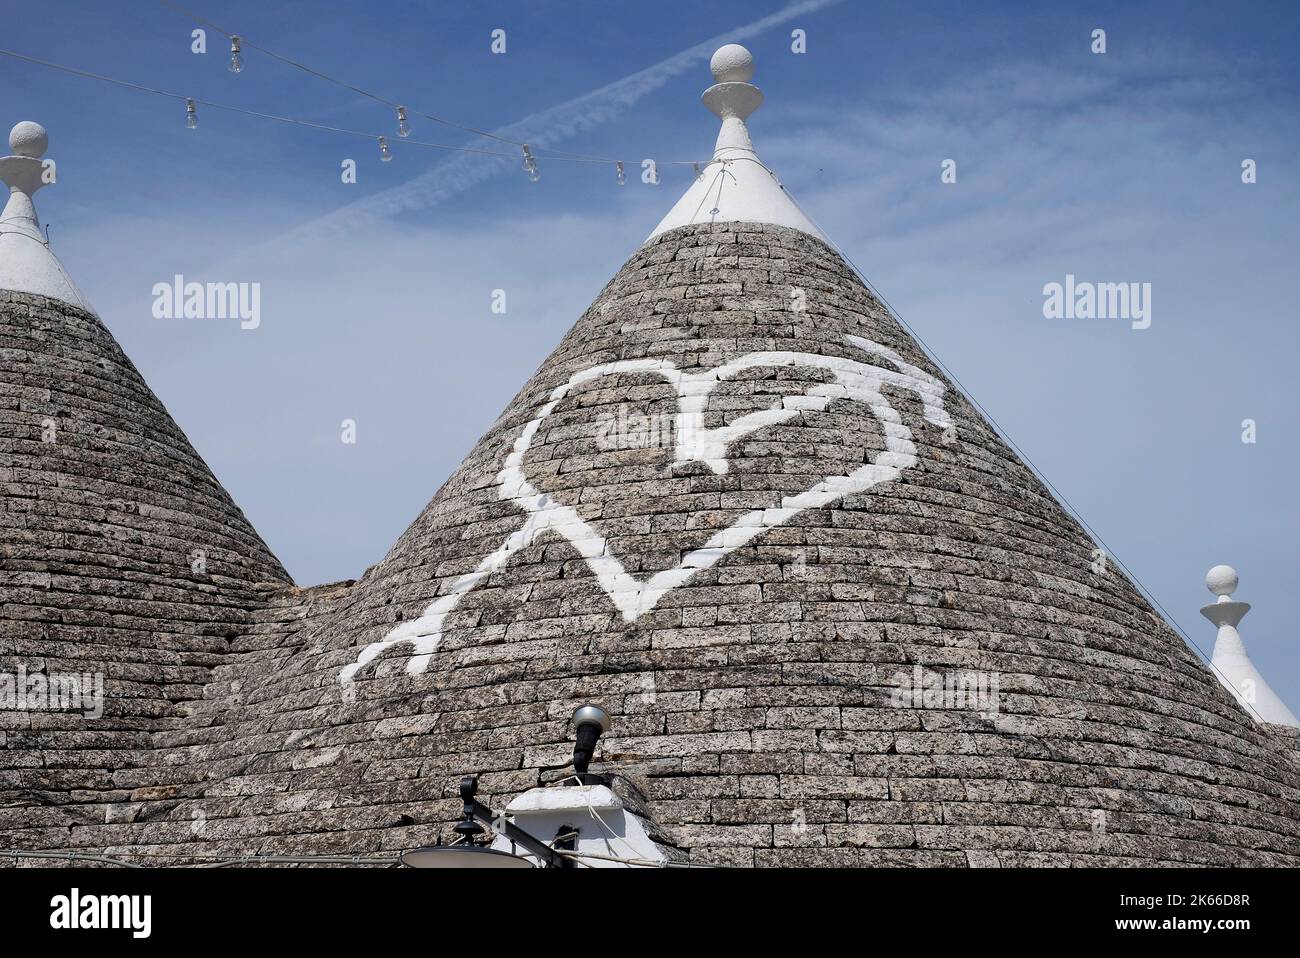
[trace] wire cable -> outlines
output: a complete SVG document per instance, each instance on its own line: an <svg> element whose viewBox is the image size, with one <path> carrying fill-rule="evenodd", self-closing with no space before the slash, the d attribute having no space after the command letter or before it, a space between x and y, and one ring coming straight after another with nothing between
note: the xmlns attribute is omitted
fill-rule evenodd
<svg viewBox="0 0 1300 958"><path fill-rule="evenodd" d="M1188 645L1194 648L1228 687L1232 684L1201 647L1189 635L1158 599L1125 564L1073 505L969 390L920 335L866 276L848 254L833 241L787 191L784 192L791 201L853 270L867 287L957 387L963 395L984 417L994 428L1000 437L1017 453L1039 480L1045 484L1104 551L1137 586L1140 591L1174 627ZM1267 721L1248 703L1244 703L1261 727L1261 734L1271 736Z"/></svg>
<svg viewBox="0 0 1300 958"><path fill-rule="evenodd" d="M526 142L456 121L441 115L411 107L338 78L250 40L243 34L224 28L171 0L159 0L160 4L228 38L238 37L242 47L255 50L289 66L393 109L404 108L408 113L457 130L522 148ZM585 153L556 150L544 147L535 147L540 158L611 165L621 161L615 158ZM689 165L700 161L690 160L664 160L661 165Z"/></svg>
<svg viewBox="0 0 1300 958"><path fill-rule="evenodd" d="M385 135L334 126L298 118L263 112L147 86L41 59L6 49L0 49L0 55L63 72L74 76L96 80L138 91L181 101L192 101L197 105L229 112L323 131L375 140ZM393 142L441 150L511 158L515 158L517 154L401 138L396 138Z"/></svg>
<svg viewBox="0 0 1300 958"><path fill-rule="evenodd" d="M455 121L441 115L414 108L331 75L262 45L252 42L244 34L229 30L205 18L172 0L159 0L160 4L228 38L238 37L242 48L252 49L303 72L395 110L401 108L412 114L454 129L521 148L526 145L525 141L509 137L484 129ZM617 158L585 153L559 150L543 147L534 147L539 158L612 165L621 161ZM658 165L691 165L701 161L695 160L663 160Z"/></svg>
<svg viewBox="0 0 1300 958"><path fill-rule="evenodd" d="M238 36L242 47L253 49L312 76L349 90L357 94L395 109L402 105L411 113L440 124L479 136L522 147L523 142L451 120L445 117L410 107L337 78L249 40L246 35L228 30L204 18L171 0L158 0L162 5L168 7L186 17L229 38Z"/></svg>
<svg viewBox="0 0 1300 958"><path fill-rule="evenodd" d="M198 106L320 131L366 139L378 142L382 139L388 145L400 144L438 150L518 160L520 154L399 137L389 138L388 135L335 126L294 117L254 110L174 92L77 68L6 49L0 49L1 56L58 71L76 77L98 81L128 89L184 102L192 102ZM537 158L564 162L611 163L615 162L576 154L564 155L539 152ZM680 165L697 161L664 161L664 165ZM496 137L506 143L515 142Z"/></svg>

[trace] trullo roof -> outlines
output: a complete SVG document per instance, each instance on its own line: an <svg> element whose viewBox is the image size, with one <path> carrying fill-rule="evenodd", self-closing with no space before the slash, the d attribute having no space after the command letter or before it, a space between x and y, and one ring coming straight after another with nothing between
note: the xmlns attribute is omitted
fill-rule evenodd
<svg viewBox="0 0 1300 958"><path fill-rule="evenodd" d="M758 865L1300 864L1300 771L1282 736L1253 720L1114 566L1096 563L1094 543L947 380L759 164L741 114L758 100L747 53L728 48L706 101L724 118L718 156L647 242L631 257L383 560L355 583L265 592L227 643L130 668L141 684L163 673L195 682L183 707L139 728L137 760L124 766L105 755L92 723L3 731L13 764L0 821L3 844L126 850L158 856L327 852L380 853L427 843L459 817L459 778L481 772L479 798L499 808L523 791L567 778L573 706L597 701L615 718L592 769L631 779L655 828L694 862ZM3 640L34 655L47 643L90 641L22 610L44 608L42 570L18 568L25 599L9 606ZM114 587L122 609L66 611L111 647L151 584L121 577ZM33 502L73 492L80 465L54 456L49 469L13 473ZM74 308L10 299L18 336L33 311L91 341L102 332ZM35 367L19 362L18 404L45 402ZM57 747L73 766L103 771L75 782L48 758ZM181 573L167 599L185 605L201 588ZM245 535L249 569L274 573L258 542ZM67 519L109 508L103 498L66 502ZM85 441L154 449L146 437L125 433ZM722 200L705 207L700 183L725 183ZM79 365L67 373L89 390L100 374ZM203 472L178 485L216 493ZM234 528L221 509L202 531Z"/></svg>

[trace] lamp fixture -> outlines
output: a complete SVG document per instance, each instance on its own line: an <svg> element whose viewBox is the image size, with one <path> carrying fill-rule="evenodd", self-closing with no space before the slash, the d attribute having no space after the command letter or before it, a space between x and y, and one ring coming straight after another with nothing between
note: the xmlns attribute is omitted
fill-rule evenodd
<svg viewBox="0 0 1300 958"><path fill-rule="evenodd" d="M537 867L529 859L490 847L486 825L537 861L541 867L573 867L574 863L569 854L575 849L578 830L567 824L562 826L550 844L519 827L503 812L499 813L476 799L478 783L476 776L467 776L460 782L459 791L462 802L462 818L453 828L458 837L456 844L427 846L405 852L400 859L407 867L438 868ZM588 770L600 736L612 726L609 714L600 706L588 704L577 708L572 719L576 732L573 762L577 781L585 786L606 784L603 776L590 774Z"/></svg>
<svg viewBox="0 0 1300 958"><path fill-rule="evenodd" d="M576 776L582 785L604 784L604 779L599 776L589 774L588 771L599 737L610 728L610 717L604 709L595 705L584 705L575 710L572 721L577 731L573 759Z"/></svg>

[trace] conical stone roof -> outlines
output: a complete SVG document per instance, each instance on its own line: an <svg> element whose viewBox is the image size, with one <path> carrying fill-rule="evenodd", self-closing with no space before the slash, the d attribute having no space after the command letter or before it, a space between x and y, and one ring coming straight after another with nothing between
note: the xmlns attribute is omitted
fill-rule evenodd
<svg viewBox="0 0 1300 958"><path fill-rule="evenodd" d="M0 804L59 805L78 793L83 801L114 793L113 773L149 763L149 731L159 720L183 710L182 702L201 696L211 668L252 621L251 610L265 604L265 582L283 588L289 578L81 295L41 236L30 194L46 135L36 124L23 123L10 138L19 155L0 159L0 170L13 188L0 231L0 579L0 698L34 676L37 690L70 675L103 685L103 715L76 708L17 707L7 698L0 719ZM27 816L39 825L43 811Z"/></svg>
<svg viewBox="0 0 1300 958"><path fill-rule="evenodd" d="M789 227L730 223L679 227L652 240L626 264L385 560L356 585L350 609L321 633L320 662L344 663L356 701L383 705L390 718L421 703L439 715L423 744L520 772L520 785L567 761L565 717L577 701L602 701L618 718L602 745L612 763L644 769L656 811L698 860L737 863L935 864L1160 862L1251 863L1300 861L1297 769L1119 572L1096 564L1096 545L932 364L829 246ZM681 407L703 392L702 429L735 431L722 449L689 459L679 444ZM992 697L930 696L936 681L982 686ZM625 447L608 441L626 421Z"/></svg>
<svg viewBox="0 0 1300 958"><path fill-rule="evenodd" d="M1115 567L1096 561L1096 547L822 238L740 205L660 230L631 257L389 553L357 582L273 593L213 670L203 698L151 736L156 765L114 778L130 795L102 810L112 825L74 825L61 843L159 855L392 851L427 843L459 817L458 779L480 773L479 798L492 806L569 774L573 706L597 701L615 718L593 768L634 779L659 830L695 862L747 865L1300 864L1300 767L1276 734L1250 717ZM42 839L0 811L0 838Z"/></svg>

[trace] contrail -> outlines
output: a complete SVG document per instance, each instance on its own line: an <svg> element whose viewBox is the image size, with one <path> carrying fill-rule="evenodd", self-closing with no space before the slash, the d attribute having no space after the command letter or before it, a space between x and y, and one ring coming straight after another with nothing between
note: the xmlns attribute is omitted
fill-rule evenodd
<svg viewBox="0 0 1300 958"><path fill-rule="evenodd" d="M526 142L541 150L614 117L673 78L709 58L719 44L752 37L793 18L834 5L841 0L799 0L771 14L696 45L644 69L584 95L492 131L499 135ZM519 165L519 159L459 154L405 183L357 201L296 228L272 242L294 241L329 230L355 228L358 224L391 217L402 213L431 207L483 181Z"/></svg>

